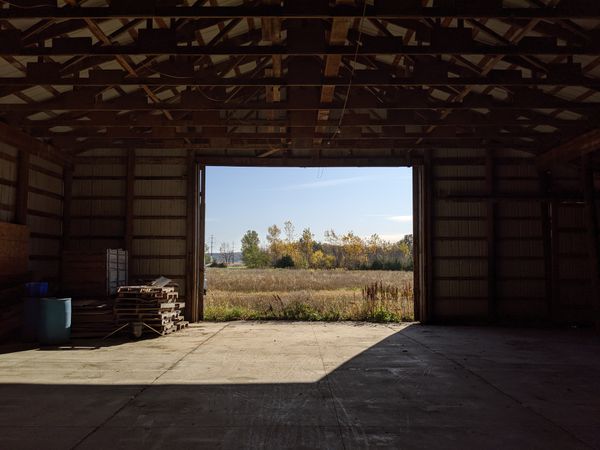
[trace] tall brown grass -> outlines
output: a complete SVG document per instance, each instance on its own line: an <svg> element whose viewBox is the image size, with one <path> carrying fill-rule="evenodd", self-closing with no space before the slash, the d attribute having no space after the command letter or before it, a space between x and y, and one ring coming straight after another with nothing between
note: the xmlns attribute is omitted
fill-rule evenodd
<svg viewBox="0 0 600 450"><path fill-rule="evenodd" d="M207 273L208 285L208 292L205 304L205 317L209 320L229 320L244 319L271 320L275 319L296 320L350 320L392 322L413 320L414 315L413 306L412 273L379 271L350 271L336 270L332 271L269 269L209 269ZM376 283L379 287L374 296L365 296L365 291L371 290Z"/></svg>

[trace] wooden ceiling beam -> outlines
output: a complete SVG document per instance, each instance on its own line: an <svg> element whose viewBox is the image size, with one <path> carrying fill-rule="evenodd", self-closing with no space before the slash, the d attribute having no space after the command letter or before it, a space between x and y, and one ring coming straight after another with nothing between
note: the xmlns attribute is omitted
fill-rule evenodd
<svg viewBox="0 0 600 450"><path fill-rule="evenodd" d="M65 19L151 19L159 18L168 19L215 19L250 18L313 19L330 20L336 18L358 19L362 17L363 7L340 5L330 7L326 4L320 7L312 8L299 7L294 4L282 7L272 5L244 6L223 6L197 7L193 6L165 7L155 6L150 0L143 9L139 3L134 3L129 7L122 5L118 7L91 7L83 5L76 7L40 7L34 8L18 7L18 0L7 1L3 0L0 3L9 3L9 8L0 8L0 19L30 19L34 18ZM500 7L498 2L464 2L463 6L416 7L405 2L386 1L377 6L369 6L366 11L365 18L370 19L401 20L446 19L506 19L571 20L600 19L600 5L593 2L571 4L565 1L557 7L522 8Z"/></svg>
<svg viewBox="0 0 600 450"><path fill-rule="evenodd" d="M600 90L600 79L578 75L575 68L567 64L551 65L558 72L563 65L565 72L557 75L551 73L545 78L521 77L519 71L499 71L489 76L457 78L429 73L422 73L408 77L396 77L373 70L356 70L352 86L357 88L368 87L468 87L525 87L534 88L539 86L560 87L582 87ZM335 77L301 78L295 77L291 78L270 76L255 78L245 75L227 78L206 76L201 73L197 76L172 78L168 76L152 77L125 77L125 72L120 73L97 70L92 77L67 77L53 78L50 73L43 85L54 86L101 87L112 86L146 86L161 87L165 86L226 87L242 86L249 87L266 87L275 85L283 87L325 87L348 86L350 80L347 76ZM19 87L23 89L38 85L42 80L36 76L27 76L23 77L0 77L0 87ZM569 68L575 72L568 74Z"/></svg>
<svg viewBox="0 0 600 450"><path fill-rule="evenodd" d="M152 56L162 55L169 56L253 56L258 57L274 55L285 56L354 56L356 47L348 45L305 45L293 47L285 44L268 46L264 45L243 45L222 44L211 46L168 46L155 44L146 46L134 45L113 45L95 46L84 38L63 38L60 43L50 47L33 46L20 48L0 42L0 56L45 57L63 57L76 56L95 57ZM405 45L380 37L368 37L358 50L358 56L442 56L463 55L499 57L504 56L527 56L531 55L548 56L596 56L600 55L600 46L594 42L587 45L576 46L570 45L559 45L551 40L540 38L532 38L524 44L506 45L485 45L474 40L470 42L448 42L431 45Z"/></svg>
<svg viewBox="0 0 600 450"><path fill-rule="evenodd" d="M26 104L20 103L0 103L0 112L9 113L53 111L153 111L157 109L169 111L286 111L290 110L307 111L324 109L339 110L344 109L344 103L337 101L333 103L323 104L312 99L303 99L289 100L271 104L261 101L243 103L214 101L200 95L183 95L179 103L169 102L149 103L147 98L141 95L103 102L94 98L93 94L81 91L65 97L60 101L51 100ZM406 92L384 102L380 102L373 97L355 95L347 103L347 110L365 109L382 110L472 110L476 109L504 111L509 110L526 111L534 109L559 109L577 112L591 112L598 113L600 109L600 102L595 101L581 102L565 100L549 96L533 91L520 90L516 96L509 101L497 101L474 93L460 101L444 101L433 99L426 94L415 92Z"/></svg>
<svg viewBox="0 0 600 450"><path fill-rule="evenodd" d="M408 156L374 157L317 158L295 157L279 157L281 156L267 158L261 157L237 157L205 156L199 155L196 160L201 164L210 166L249 167L301 167L303 168L316 167L410 167L421 163L422 159Z"/></svg>
<svg viewBox="0 0 600 450"><path fill-rule="evenodd" d="M538 156L536 162L539 167L545 169L549 169L559 164L563 164L569 162L600 150L600 129L595 129L578 137L551 149Z"/></svg>
<svg viewBox="0 0 600 450"><path fill-rule="evenodd" d="M236 127L245 126L260 127L309 128L313 126L314 121L300 118L292 123L289 119L245 118L222 118L218 115L213 118L202 115L198 117L177 119L170 121L154 114L147 114L129 117L118 117L110 113L88 113L89 118L75 118L63 117L44 120L19 120L19 127L25 129L62 127L85 128L123 127L130 128L170 127L175 126L185 127L220 126ZM444 120L420 118L408 111L400 117L396 115L391 119L364 118L361 114L350 122L343 123L339 128L366 127L433 126L454 128L461 127L473 128L506 126L519 127L528 127L547 126L562 130L578 127L585 127L589 129L595 126L600 126L600 119L595 116L585 117L578 120L568 119L562 119L546 116L539 117L534 120L523 120L516 117L492 117L488 115L461 117L450 117ZM318 121L316 125L327 128L337 127L340 123L337 119L330 119L326 121Z"/></svg>
<svg viewBox="0 0 600 450"><path fill-rule="evenodd" d="M377 142L345 140L335 140L331 145L324 143L322 156L326 155L328 151L333 151L340 155L351 155L353 151L382 150L388 152L399 150L443 148L452 149L471 149L484 151L490 149L509 149L523 151L529 153L534 153L540 148L536 143L507 141L503 142L492 142L480 139L456 141L429 139L425 142L417 143L411 142L381 141ZM194 142L190 143L182 140L177 141L163 142L159 140L144 139L134 140L91 139L81 142L65 143L64 149L73 154L99 148L128 148L187 149L192 150L197 149L216 150L208 141L198 143ZM247 143L234 141L218 149L230 151L237 153L254 149L258 152L263 152L270 148L268 143L257 142ZM299 145L293 150L304 150L312 152L312 145L309 149Z"/></svg>
<svg viewBox="0 0 600 450"><path fill-rule="evenodd" d="M83 138L136 139L161 139L167 141L175 139L214 138L225 138L250 140L257 139L262 140L266 139L271 140L289 139L293 136L287 132L232 132L226 127L209 127L201 131L176 131L174 127L154 127L150 130L139 129L135 130L118 127L107 127L101 131L93 128L80 128L75 131L63 132L54 132L43 129L31 129L29 133L32 137L53 139L68 138L72 139ZM491 127L468 130L462 130L452 129L438 130L432 135L422 132L406 132L403 127L389 127L381 132L357 133L351 133L351 139L362 140L395 139L399 140L428 138L463 139L469 138L488 139L520 139L524 138L549 139L559 135L558 133L543 133L526 130L516 131L510 134L502 133L495 127ZM314 135L315 139L326 140L331 137L331 133L321 132ZM341 131L340 138L349 138Z"/></svg>
<svg viewBox="0 0 600 450"><path fill-rule="evenodd" d="M17 129L0 121L0 141L3 142L20 150L63 165L69 165L71 162L71 158L67 156L64 152L52 145L43 142Z"/></svg>

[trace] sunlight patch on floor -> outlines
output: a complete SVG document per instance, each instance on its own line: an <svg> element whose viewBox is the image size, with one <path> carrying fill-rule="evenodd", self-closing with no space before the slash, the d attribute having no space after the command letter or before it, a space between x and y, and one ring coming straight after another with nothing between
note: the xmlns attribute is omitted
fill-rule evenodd
<svg viewBox="0 0 600 450"><path fill-rule="evenodd" d="M407 326L339 323L274 323L234 322L226 324L203 323L167 337L129 342L99 341L79 341L75 346L52 349L31 349L0 347L0 383L37 384L112 385L181 384L224 385L278 383L315 383L375 345Z"/></svg>

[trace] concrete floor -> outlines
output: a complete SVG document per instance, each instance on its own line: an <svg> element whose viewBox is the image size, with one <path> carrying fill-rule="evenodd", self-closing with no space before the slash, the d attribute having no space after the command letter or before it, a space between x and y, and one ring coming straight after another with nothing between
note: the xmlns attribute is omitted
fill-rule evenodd
<svg viewBox="0 0 600 450"><path fill-rule="evenodd" d="M95 349L88 340L72 348L36 350L0 346L0 449L38 448L127 449L211 448L332 449L376 448L545 449L600 448L600 339L589 332L577 330L550 331L491 328L362 325L342 324L235 323L227 324L203 324L164 338L125 343L111 342Z"/></svg>

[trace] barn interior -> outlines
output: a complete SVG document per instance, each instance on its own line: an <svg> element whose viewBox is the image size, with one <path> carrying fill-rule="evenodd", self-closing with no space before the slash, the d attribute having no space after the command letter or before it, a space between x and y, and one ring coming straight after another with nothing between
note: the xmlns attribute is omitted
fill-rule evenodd
<svg viewBox="0 0 600 450"><path fill-rule="evenodd" d="M587 0L0 0L0 289L7 291L24 282L43 281L63 292L80 261L71 256L126 249L129 279L167 277L177 283L189 327L180 335L119 345L87 344L66 348L29 349L15 343L0 347L0 391L7 402L0 407L0 442L6 448L95 448L117 447L262 448L469 448L600 448L600 399L597 331L600 321L600 247L598 225L600 118L600 3ZM203 320L206 166L257 167L413 167L414 180L415 311L418 324L378 328L343 325L206 324ZM19 311L2 306L0 335L13 334Z"/></svg>

